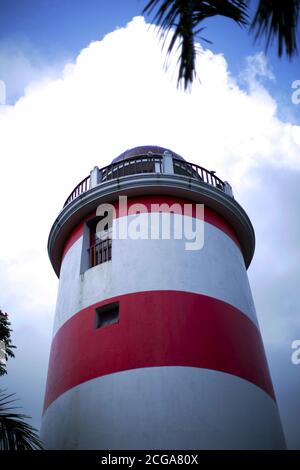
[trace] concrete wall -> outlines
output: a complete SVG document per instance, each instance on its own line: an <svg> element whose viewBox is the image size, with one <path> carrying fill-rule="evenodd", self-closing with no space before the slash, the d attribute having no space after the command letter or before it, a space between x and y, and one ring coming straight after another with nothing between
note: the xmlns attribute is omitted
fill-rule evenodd
<svg viewBox="0 0 300 470"><path fill-rule="evenodd" d="M50 405L45 414L44 418L42 438L46 440L48 449L233 449L277 449L283 446L283 439L276 404L266 393L254 385L235 376L211 370L183 367L153 367L133 370L112 374L86 382L66 392Z"/></svg>
<svg viewBox="0 0 300 470"><path fill-rule="evenodd" d="M184 250L186 240L112 240L112 260L82 272L82 247L86 247L87 231L69 248L62 262L47 390L45 411L42 428L42 436L47 448L68 449L126 449L135 448L158 449L215 449L282 448L284 444L277 408L272 392L263 350L243 256L236 242L219 228L205 221L203 249L196 251ZM151 318L151 310L156 313L157 302L153 296L151 307L131 306L131 311L124 312L119 324L106 327L95 336L93 318L95 304L124 295L151 292L193 294L196 300L190 300L172 317L174 307L170 308L164 328L160 328L159 319ZM149 332L151 347L141 360L136 345ZM225 358L224 366L217 354L211 354L213 337L223 344L221 359ZM105 369L107 361L99 369L98 365L108 352L112 369ZM117 369L126 352L128 363L127 370ZM201 304L203 297L215 303L215 307L204 307L212 302ZM140 328L127 327L133 314L137 316L133 324ZM182 340L184 340L186 359L181 361ZM173 214L175 223L182 222L182 215ZM243 359L236 367L230 367L230 361L239 363L241 350ZM124 339L128 344L123 352L119 347ZM141 220L148 224L148 214L143 214ZM210 357L209 365L205 366L206 352ZM159 311L162 316L170 303ZM121 222L117 218L114 228Z"/></svg>
<svg viewBox="0 0 300 470"><path fill-rule="evenodd" d="M222 231L209 223L204 223L204 244L203 249L196 251L185 251L186 240L113 240L112 249L112 260L88 270L83 274L79 276L80 270L83 238L81 237L70 247L62 262L54 328L54 333L73 315L87 306L104 299L132 292L163 289L184 291L204 294L224 301L236 307L257 324L256 314L243 258L240 250L234 241ZM147 223L147 214L142 214L145 220ZM182 218L179 214L173 218ZM115 219L114 225L119 222Z"/></svg>

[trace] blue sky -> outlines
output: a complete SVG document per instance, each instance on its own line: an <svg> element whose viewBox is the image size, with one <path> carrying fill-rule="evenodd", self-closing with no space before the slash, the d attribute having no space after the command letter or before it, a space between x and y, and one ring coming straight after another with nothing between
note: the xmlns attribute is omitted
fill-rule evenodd
<svg viewBox="0 0 300 470"><path fill-rule="evenodd" d="M83 47L92 41L101 39L104 35L125 24L133 17L141 14L146 1L142 0L112 0L108 1L100 0L1 0L0 29L0 44L13 46L24 52L25 56L29 56L33 63L39 65L42 59L43 63L54 64L61 64L67 59L73 59ZM244 65L245 57L264 50L263 41L254 42L254 36L225 18L217 17L206 21L203 25L206 29L201 34L213 44L202 43L215 53L224 53L232 74L238 75ZM278 59L276 45L269 48L268 55L269 68L274 72L275 82L267 84L270 89L278 98L283 106L280 112L284 119L287 111L290 119L296 120L300 116L298 107L291 106L291 84L298 76L300 61L297 57L291 62L284 57ZM17 95L10 93L10 87L8 82L7 87L7 96L15 101ZM0 79L5 80L6 71L0 65ZM149 15L147 19L152 21L153 15Z"/></svg>
<svg viewBox="0 0 300 470"><path fill-rule="evenodd" d="M1 379L9 390L17 392L26 413L32 416L34 425L39 428L58 282L47 257L46 244L51 225L73 187L88 174L95 164L103 166L127 148L147 144L161 145L172 149L191 161L215 170L219 176L232 184L235 196L249 214L256 232L256 254L248 272L289 446L300 449L299 395L300 383L300 366L291 365L291 342L300 338L300 306L299 291L300 240L299 207L300 144L299 107L291 102L291 83L300 78L299 57L291 63L284 58L279 60L273 47L265 58L263 44L253 44L253 37L226 19L211 19L203 35L214 43L201 45L207 49L198 59L197 68L202 84L196 83L191 93L186 95L177 90L172 67L166 73L163 68L164 57L147 24L140 19L131 20L140 15L145 3L140 0L120 1L72 0L0 0L0 79L6 83L8 106L0 108L0 168L3 178L0 190L1 212L6 223L0 233L0 307L10 313L14 331L14 340L18 347L16 359L9 361L7 378ZM27 228L20 244L20 224ZM184 122L177 118L181 115L189 116ZM40 213L37 225L35 211Z"/></svg>
<svg viewBox="0 0 300 470"><path fill-rule="evenodd" d="M55 59L59 54L74 55L88 43L92 40L98 39L108 32L122 25L141 12L143 3L138 0L125 1L111 0L110 2L93 0L82 1L78 0L4 0L1 2L0 39L11 40L29 40L42 54L50 59Z"/></svg>

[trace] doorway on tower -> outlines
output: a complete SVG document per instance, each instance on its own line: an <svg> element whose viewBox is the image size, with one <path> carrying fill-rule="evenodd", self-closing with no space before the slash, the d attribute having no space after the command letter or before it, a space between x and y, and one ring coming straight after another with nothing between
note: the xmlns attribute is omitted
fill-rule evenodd
<svg viewBox="0 0 300 470"><path fill-rule="evenodd" d="M89 258L89 267L91 268L98 265L111 260L112 254L112 219L106 211L102 217L96 217L88 222L89 232L89 246L88 250Z"/></svg>

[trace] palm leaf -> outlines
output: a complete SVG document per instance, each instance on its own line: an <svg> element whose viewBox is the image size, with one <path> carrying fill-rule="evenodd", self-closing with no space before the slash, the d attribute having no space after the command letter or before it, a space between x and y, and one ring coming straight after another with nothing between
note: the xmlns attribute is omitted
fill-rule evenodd
<svg viewBox="0 0 300 470"><path fill-rule="evenodd" d="M278 56L281 57L284 50L289 58L293 57L297 52L297 28L299 16L300 0L286 0L282 1L270 0L260 0L257 10L251 25L251 29L256 32L255 38L257 39L262 36L266 36L266 50L276 37L278 41Z"/></svg>
<svg viewBox="0 0 300 470"><path fill-rule="evenodd" d="M35 429L24 420L30 417L23 414L17 413L15 410L20 407L11 406L17 400L12 398L15 394L6 394L6 392L0 390L0 450L38 450L43 448L40 440Z"/></svg>
<svg viewBox="0 0 300 470"><path fill-rule="evenodd" d="M230 18L242 26L247 24L247 0L197 0L150 0L142 12L151 14L157 7L158 9L154 17L155 22L160 25L161 32L167 32L174 29L168 48L168 53L170 55L178 39L180 49L178 83L184 80L184 88L187 89L195 77L196 72L195 68L196 50L196 37L204 28L199 28L199 24L207 18L219 15Z"/></svg>

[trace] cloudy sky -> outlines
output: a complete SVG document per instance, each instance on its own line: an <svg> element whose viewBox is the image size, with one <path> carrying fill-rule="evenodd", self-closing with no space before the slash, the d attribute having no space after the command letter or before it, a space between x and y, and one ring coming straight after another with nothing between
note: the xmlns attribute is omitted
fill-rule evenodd
<svg viewBox="0 0 300 470"><path fill-rule="evenodd" d="M190 94L176 88L176 58L167 62L155 26L141 15L143 0L114 1L26 0L0 0L0 78L6 85L6 104L0 105L1 204L0 259L1 308L9 313L13 328L13 341L17 345L16 358L8 362L8 376L1 379L1 387L17 393L24 412L32 417L31 423L39 428L58 282L48 259L46 247L49 230L70 191L95 165L104 166L127 148L148 144L169 147L187 159L217 172L218 176L231 183L236 198L249 214L256 232L256 253L248 272L289 448L300 448L300 367L291 362L291 343L300 337L300 226L299 219L300 197L300 106L292 103L292 82L300 78L299 57L292 63L277 59L274 49L265 57L263 46L226 20L211 20L204 35L213 41L213 45L202 44L197 61L197 79Z"/></svg>

